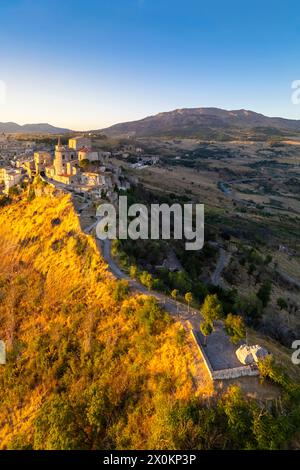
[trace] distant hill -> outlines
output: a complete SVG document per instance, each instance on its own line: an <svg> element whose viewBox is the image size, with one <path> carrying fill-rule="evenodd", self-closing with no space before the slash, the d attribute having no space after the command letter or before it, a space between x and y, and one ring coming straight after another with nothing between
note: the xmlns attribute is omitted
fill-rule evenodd
<svg viewBox="0 0 300 470"><path fill-rule="evenodd" d="M53 126L47 123L30 124L20 125L16 123L12 122L7 122L5 123L0 123L0 132L3 133L41 133L47 133L51 134L66 133L71 132L69 129L61 128Z"/></svg>
<svg viewBox="0 0 300 470"><path fill-rule="evenodd" d="M136 121L117 124L100 131L109 136L126 135L134 135L138 137L149 136L166 136L199 137L204 136L209 137L218 134L230 135L242 131L248 131L252 129L263 132L270 135L278 133L278 130L300 132L300 120L291 120L278 117L268 117L255 112L242 109L229 111L217 108L188 108L184 109L179 109L169 112L165 112Z"/></svg>

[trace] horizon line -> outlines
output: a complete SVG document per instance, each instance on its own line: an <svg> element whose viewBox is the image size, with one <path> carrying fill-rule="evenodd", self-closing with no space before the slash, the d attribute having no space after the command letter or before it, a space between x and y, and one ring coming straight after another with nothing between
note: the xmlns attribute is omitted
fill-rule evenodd
<svg viewBox="0 0 300 470"><path fill-rule="evenodd" d="M120 121L117 121L105 127L98 127L83 129L74 129L64 126L56 125L52 123L43 121L33 122L28 122L22 123L15 121L0 121L0 124L14 124L18 125L22 127L29 125L48 125L69 131L74 132L89 132L103 130L107 129L117 124L130 123L138 121L152 117L162 114L183 110L204 109L213 109L225 111L230 112L238 111L242 111L251 112L257 114L262 115L269 118L275 118L284 119L292 121L300 121L300 119L294 118L278 115L269 115L262 112L257 111L253 111L253 109L241 108L230 109L213 106L200 106L196 107L187 107L173 108L169 110L165 111L159 111L154 114L150 114L136 119ZM12 131L7 133L13 133Z"/></svg>

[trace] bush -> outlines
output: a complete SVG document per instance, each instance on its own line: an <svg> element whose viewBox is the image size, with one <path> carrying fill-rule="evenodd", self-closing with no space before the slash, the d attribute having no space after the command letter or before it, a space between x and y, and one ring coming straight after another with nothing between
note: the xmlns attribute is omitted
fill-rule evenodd
<svg viewBox="0 0 300 470"><path fill-rule="evenodd" d="M264 308L266 308L268 304L270 299L272 286L270 281L266 281L268 282L263 283L259 290L258 289L257 295L258 299L260 299Z"/></svg>
<svg viewBox="0 0 300 470"><path fill-rule="evenodd" d="M123 300L128 296L129 292L129 285L128 281L124 280L117 281L113 293L113 299L118 302L122 301Z"/></svg>
<svg viewBox="0 0 300 470"><path fill-rule="evenodd" d="M226 333L230 336L231 340L234 344L236 344L241 340L245 338L246 334L246 330L244 322L242 317L241 316L233 315L230 313L226 318L224 324L225 329Z"/></svg>
<svg viewBox="0 0 300 470"><path fill-rule="evenodd" d="M283 388L288 389L290 385L290 381L287 377L283 372L282 368L277 364L276 364L272 355L268 355L267 357L263 359L258 362L258 366L260 373L261 378L264 379L268 378L275 383L282 386Z"/></svg>
<svg viewBox="0 0 300 470"><path fill-rule="evenodd" d="M280 310L287 309L288 305L284 298L279 297L277 300L277 304L280 309Z"/></svg>

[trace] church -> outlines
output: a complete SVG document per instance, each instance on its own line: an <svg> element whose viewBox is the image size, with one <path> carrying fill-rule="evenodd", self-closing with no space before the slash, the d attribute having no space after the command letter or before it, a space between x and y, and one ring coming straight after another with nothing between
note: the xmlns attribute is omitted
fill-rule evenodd
<svg viewBox="0 0 300 470"><path fill-rule="evenodd" d="M74 184L79 183L80 169L79 161L83 159L83 155L86 160L91 161L99 161L99 157L98 152L91 151L91 140L84 137L77 137L70 139L68 145L64 145L61 143L61 139L59 136L57 144L55 147L55 151L53 164L45 168L46 176L56 181L66 184Z"/></svg>

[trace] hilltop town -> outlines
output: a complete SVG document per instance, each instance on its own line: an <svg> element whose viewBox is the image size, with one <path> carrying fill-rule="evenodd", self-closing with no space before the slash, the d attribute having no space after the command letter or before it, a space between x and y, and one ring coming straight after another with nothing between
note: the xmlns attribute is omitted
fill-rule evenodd
<svg viewBox="0 0 300 470"><path fill-rule="evenodd" d="M46 145L32 141L23 141L17 140L10 136L3 134L0 139L0 150L1 154L0 167L0 189L4 195L21 185L31 182L36 175L40 175L45 181L51 183L75 193L87 195L94 201L104 196L110 200L114 200L115 190L129 190L130 184L123 175L121 167L113 165L110 161L111 152L93 149L91 139L82 135L70 138L67 144L63 144L60 136L54 148L51 144Z"/></svg>

